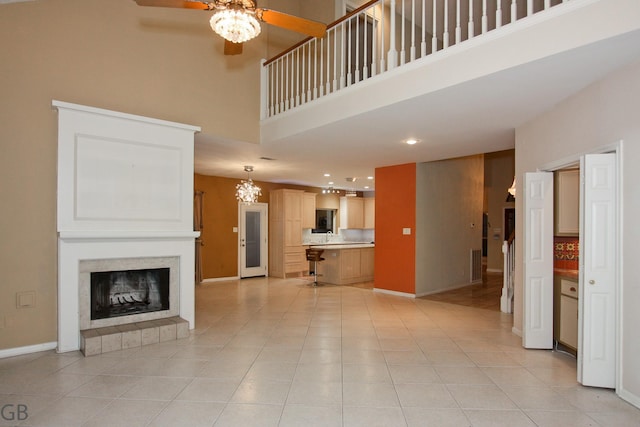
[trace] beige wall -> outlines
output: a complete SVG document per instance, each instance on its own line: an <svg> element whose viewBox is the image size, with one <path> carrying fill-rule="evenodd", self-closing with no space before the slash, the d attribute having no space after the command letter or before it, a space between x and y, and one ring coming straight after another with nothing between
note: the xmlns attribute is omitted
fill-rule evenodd
<svg viewBox="0 0 640 427"><path fill-rule="evenodd" d="M515 155L514 150L506 150L497 152L485 154L484 183L485 207L485 212L487 212L489 225L488 229L487 254L487 267L488 271L503 271L503 261L502 246L504 239L504 209L516 207L513 202L506 202L507 190L512 185L515 168ZM494 239L494 229L500 228L500 239Z"/></svg>
<svg viewBox="0 0 640 427"><path fill-rule="evenodd" d="M622 343L621 384L622 394L635 399L636 405L640 404L640 357L640 339L636 325L640 324L640 264L637 260L639 255L640 227L637 220L640 216L640 168L636 167L640 159L640 122L637 115L640 110L640 62L636 62L608 76L578 93L532 121L516 129L516 174L518 178L518 192L522 191L521 178L525 172L532 172L550 163L577 160L581 154L598 151L603 147L623 140L622 159L622 214L621 235L623 240L621 282L621 311L622 327L620 338ZM522 317L523 271L522 257L516 257L516 271L514 327L521 331L523 323ZM522 198L516 197L516 230L523 230ZM519 232L516 241L516 253L523 254L523 233Z"/></svg>
<svg viewBox="0 0 640 427"><path fill-rule="evenodd" d="M468 157L417 164L416 211L416 295L423 295L470 284L470 249L481 249L482 241L482 223L484 162L482 154Z"/></svg>
<svg viewBox="0 0 640 427"><path fill-rule="evenodd" d="M210 31L207 14L197 11L139 7L131 0L48 0L0 5L0 91L2 95L0 107L0 195L1 203L0 244L0 269L3 273L0 289L0 349L11 348L56 341L56 228L55 224L56 184L57 116L50 106L53 99L201 126L204 134L256 143L259 138L259 59L266 56L266 39L276 40L266 27L264 36L245 44L244 55L229 57L222 56L223 40ZM36 291L36 307L16 310L16 292Z"/></svg>

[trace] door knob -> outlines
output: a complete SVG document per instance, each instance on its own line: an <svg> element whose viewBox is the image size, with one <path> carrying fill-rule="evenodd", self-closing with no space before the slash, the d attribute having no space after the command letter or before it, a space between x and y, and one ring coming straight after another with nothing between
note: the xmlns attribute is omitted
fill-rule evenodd
<svg viewBox="0 0 640 427"><path fill-rule="evenodd" d="M589 279L589 284L593 285L594 283L595 285L595 280L591 279L590 281Z"/></svg>

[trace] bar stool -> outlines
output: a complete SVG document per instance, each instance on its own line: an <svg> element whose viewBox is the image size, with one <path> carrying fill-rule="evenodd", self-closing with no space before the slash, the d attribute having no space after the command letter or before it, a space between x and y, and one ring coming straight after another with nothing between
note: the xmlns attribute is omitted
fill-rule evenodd
<svg viewBox="0 0 640 427"><path fill-rule="evenodd" d="M318 285L317 279L318 275L318 262L326 260L320 256L324 253L323 249L314 248L306 249L306 257L307 261L314 262L314 276L313 287Z"/></svg>

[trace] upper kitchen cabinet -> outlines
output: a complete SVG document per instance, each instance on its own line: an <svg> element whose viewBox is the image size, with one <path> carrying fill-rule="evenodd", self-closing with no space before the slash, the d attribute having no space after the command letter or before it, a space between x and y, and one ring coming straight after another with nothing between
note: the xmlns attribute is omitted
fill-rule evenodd
<svg viewBox="0 0 640 427"><path fill-rule="evenodd" d="M364 199L364 229L371 229L375 228L375 197L368 197Z"/></svg>
<svg viewBox="0 0 640 427"><path fill-rule="evenodd" d="M345 197L340 197L340 228L345 229L360 229L364 228L364 199L360 197Z"/></svg>
<svg viewBox="0 0 640 427"><path fill-rule="evenodd" d="M345 229L371 229L375 228L375 198L347 197L340 197L340 228Z"/></svg>
<svg viewBox="0 0 640 427"><path fill-rule="evenodd" d="M580 183L580 173L578 169L566 170L555 172L555 234L559 236L577 236L579 233L579 205Z"/></svg>
<svg viewBox="0 0 640 427"><path fill-rule="evenodd" d="M305 192L303 195L303 209L302 224L302 228L309 229L316 228L316 200L317 194Z"/></svg>

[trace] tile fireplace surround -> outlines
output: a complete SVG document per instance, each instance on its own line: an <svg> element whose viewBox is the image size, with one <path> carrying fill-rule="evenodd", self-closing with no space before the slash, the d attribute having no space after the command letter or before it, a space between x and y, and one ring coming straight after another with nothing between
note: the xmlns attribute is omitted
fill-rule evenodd
<svg viewBox="0 0 640 427"><path fill-rule="evenodd" d="M194 326L194 243L199 233L193 231L193 136L200 128L176 123L61 102L52 101L58 115L58 353L79 350L81 346L80 330L106 329L157 321L176 322L179 318L182 332L186 322L191 330ZM170 301L168 310L95 320L90 319L88 298L90 282L88 278L91 271L110 271L170 266Z"/></svg>

